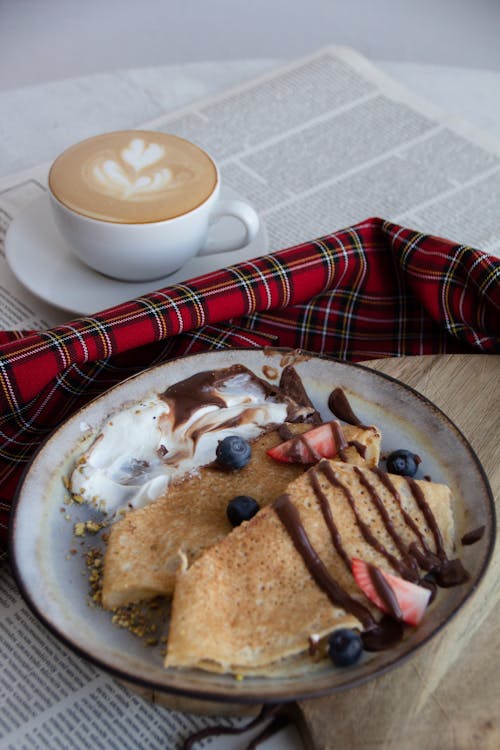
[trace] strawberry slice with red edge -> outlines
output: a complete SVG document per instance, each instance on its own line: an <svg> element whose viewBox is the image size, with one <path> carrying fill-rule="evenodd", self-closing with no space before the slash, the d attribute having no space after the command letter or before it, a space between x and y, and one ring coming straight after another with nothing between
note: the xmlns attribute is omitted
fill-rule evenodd
<svg viewBox="0 0 500 750"><path fill-rule="evenodd" d="M427 608L431 594L430 590L394 575L388 573L357 558L352 559L352 571L357 584L366 596L370 600L384 612L391 613L391 610L379 594L374 583L371 571L376 571L376 574L381 575L392 591L401 611L401 618L405 623L416 626L421 622Z"/></svg>
<svg viewBox="0 0 500 750"><path fill-rule="evenodd" d="M331 458L337 454L339 449L335 435L342 437L342 432L339 422L336 427L334 422L329 422L297 435L267 451L268 455L277 461L302 464L314 464L322 458Z"/></svg>

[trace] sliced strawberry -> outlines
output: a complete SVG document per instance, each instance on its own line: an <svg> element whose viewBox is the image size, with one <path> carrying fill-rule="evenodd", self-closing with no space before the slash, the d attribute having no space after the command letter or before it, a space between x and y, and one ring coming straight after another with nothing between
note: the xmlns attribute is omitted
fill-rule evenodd
<svg viewBox="0 0 500 750"><path fill-rule="evenodd" d="M381 597L376 589L370 570L375 571L377 575L381 575L392 591L401 611L401 619L408 624L416 626L421 622L427 608L431 594L430 590L384 571L369 564L355 557L352 561L352 571L357 584L366 596L383 611L390 613L390 609Z"/></svg>
<svg viewBox="0 0 500 750"><path fill-rule="evenodd" d="M283 462L309 464L315 463L322 458L331 458L337 454L339 449L346 446L339 422L334 422L323 424L304 433L299 434L288 440L266 451L273 459Z"/></svg>

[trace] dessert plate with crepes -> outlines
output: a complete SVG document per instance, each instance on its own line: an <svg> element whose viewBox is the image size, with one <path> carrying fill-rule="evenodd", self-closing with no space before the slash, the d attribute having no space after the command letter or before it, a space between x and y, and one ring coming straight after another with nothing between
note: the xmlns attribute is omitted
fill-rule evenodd
<svg viewBox="0 0 500 750"><path fill-rule="evenodd" d="M124 680L170 696L177 707L190 707L181 696L228 704L279 702L320 695L353 686L397 665L433 636L460 608L479 583L490 559L494 538L494 512L490 488L474 452L456 427L430 402L401 383L366 368L298 352L270 351L213 352L184 358L150 369L110 390L65 422L47 441L32 462L17 496L10 540L15 577L29 605L46 626L75 651ZM361 635L362 655L349 667L337 667L328 651L331 635L343 628ZM224 437L241 435L251 448L251 458L241 468L223 466L216 456ZM411 477L387 472L386 457L404 447L418 457L418 470ZM259 511L234 527L228 519L227 506L237 496L254 498ZM400 583L426 593L417 624L407 617L407 603L399 599ZM331 392L341 393L350 409L339 407Z"/></svg>

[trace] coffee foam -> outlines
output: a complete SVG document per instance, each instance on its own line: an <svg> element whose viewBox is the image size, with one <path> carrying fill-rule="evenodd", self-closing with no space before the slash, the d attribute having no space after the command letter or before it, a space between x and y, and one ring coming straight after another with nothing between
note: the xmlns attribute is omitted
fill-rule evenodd
<svg viewBox="0 0 500 750"><path fill-rule="evenodd" d="M88 139L68 149L55 160L49 175L49 185L56 198L67 207L83 215L106 221L122 223L145 223L174 218L196 208L210 196L217 183L216 167L208 155L194 144L169 134L145 131L119 131Z"/></svg>

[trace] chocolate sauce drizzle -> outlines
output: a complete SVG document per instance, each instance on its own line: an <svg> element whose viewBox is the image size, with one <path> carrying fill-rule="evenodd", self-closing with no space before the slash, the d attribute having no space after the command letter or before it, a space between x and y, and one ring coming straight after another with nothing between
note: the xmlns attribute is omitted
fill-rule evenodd
<svg viewBox="0 0 500 750"><path fill-rule="evenodd" d="M307 436L307 432L303 433L293 435L290 439L289 455L291 459L296 461L299 463L303 461L304 449L305 447L305 454L309 463L316 463L323 457L318 452L310 441ZM335 441L336 433L332 430Z"/></svg>
<svg viewBox="0 0 500 750"><path fill-rule="evenodd" d="M278 428L278 434L282 441L286 441L291 439L295 436L287 423L281 423Z"/></svg>
<svg viewBox="0 0 500 750"><path fill-rule="evenodd" d="M400 621L403 619L400 607L394 592L392 588L379 569L369 563L367 566L369 575L376 592L384 603L390 614L395 620Z"/></svg>
<svg viewBox="0 0 500 750"><path fill-rule="evenodd" d="M378 624L373 628L364 630L361 634L364 650L371 652L375 652L387 649L395 645L402 640L404 632L404 622L394 619L390 614L384 614Z"/></svg>
<svg viewBox="0 0 500 750"><path fill-rule="evenodd" d="M227 379L240 375L245 375L261 388L266 398L277 400L287 403L288 411L287 418L291 421L306 421L317 420L318 414L304 390L293 380L299 377L292 368L283 376L279 387L256 375L242 364L235 364L226 368L204 371L195 374L170 386L161 394L161 398L169 404L174 413L174 427L187 422L195 411L204 405L214 405L223 409L226 405L224 400L217 392Z"/></svg>
<svg viewBox="0 0 500 750"><path fill-rule="evenodd" d="M367 446L363 444L356 440L349 440L347 444L347 447L354 447L358 453L362 458L366 457ZM342 457L342 460L346 461L346 459Z"/></svg>
<svg viewBox="0 0 500 750"><path fill-rule="evenodd" d="M418 539L420 544L424 550L426 554L431 554L431 551L427 544L425 538L419 528L410 514L404 509L400 495L398 491L392 482L387 472L382 471L379 467L372 467L371 470L391 494L399 507L406 525L409 527Z"/></svg>
<svg viewBox="0 0 500 750"><path fill-rule="evenodd" d="M180 381L167 388L161 397L170 404L174 414L174 427L187 422L193 413L200 408L200 404L213 405L223 409L225 402L215 391L216 385L223 380L222 372L226 377L231 374L235 375L244 370L239 368L230 373L230 368L219 371L213 370L197 373L190 377Z"/></svg>
<svg viewBox="0 0 500 750"><path fill-rule="evenodd" d="M367 428L354 413L350 404L342 388L335 388L331 393L328 399L328 406L331 412L339 419L351 425L357 426L361 428Z"/></svg>
<svg viewBox="0 0 500 750"><path fill-rule="evenodd" d="M405 477L414 498L419 508L423 514L426 522L432 533L434 538L436 548L436 552L440 560L444 562L448 559L445 552L441 533L431 509L425 499L424 493L415 480L410 477Z"/></svg>
<svg viewBox="0 0 500 750"><path fill-rule="evenodd" d="M298 404L307 408L310 413L310 417L306 420L315 424L321 424L323 420L321 416L312 403L304 387L302 380L293 366L294 365L286 365L283 370L280 377L279 387L283 392Z"/></svg>
<svg viewBox="0 0 500 750"><path fill-rule="evenodd" d="M405 477L411 492L434 538L436 552L432 552L418 526L404 508L399 494L390 479L389 475L377 467L371 469L392 495L398 505L406 524L417 537L420 547L414 541L405 552L401 544L402 540L398 540L393 533L393 529L382 511L383 503L366 479L362 482L369 492L376 506L383 518L387 530L395 542L406 564L410 569L410 576L407 571L402 571L400 565L394 566L404 578L414 581L418 581L418 567L430 572L435 582L442 587L448 587L458 585L468 580L470 576L459 559L449 560L445 552L441 533L431 509L426 500L423 491L415 480L409 477ZM333 414L343 421L360 427L364 427L354 413L342 388L335 388L329 396L328 405ZM463 544L471 544L480 539L484 531L484 527L464 536ZM425 586L430 587L428 580Z"/></svg>
<svg viewBox="0 0 500 750"><path fill-rule="evenodd" d="M464 534L461 540L462 545L471 545L479 541L483 536L485 531L485 527L484 525Z"/></svg>
<svg viewBox="0 0 500 750"><path fill-rule="evenodd" d="M385 546L378 540L369 527L363 520L356 506L355 500L349 488L341 482L330 464L325 461L319 464L318 467L325 475L331 484L336 487L343 493L351 508L358 526L366 542L386 558L393 568L399 572L402 577L406 571L401 565L399 560L387 550ZM379 497L380 504L382 501Z"/></svg>
<svg viewBox="0 0 500 750"><path fill-rule="evenodd" d="M319 502L320 508L331 536L332 542L338 554L344 562L346 567L349 572L351 571L351 562L341 542L341 536L335 523L333 517L328 499L321 487L317 471L311 470L309 474L309 478L315 494Z"/></svg>
<svg viewBox="0 0 500 750"><path fill-rule="evenodd" d="M440 565L430 571L439 587L446 588L453 587L469 580L470 576L459 559L441 561Z"/></svg>
<svg viewBox="0 0 500 750"><path fill-rule="evenodd" d="M361 484L368 492L372 501L383 521L386 529L394 542L403 559L403 564L397 559L396 569L401 576L413 582L419 581L419 573L418 566L415 560L408 551L405 542L397 532L389 514L380 496L373 485L366 479L360 469L356 466L354 470Z"/></svg>
<svg viewBox="0 0 500 750"><path fill-rule="evenodd" d="M431 551L422 533L409 513L404 509L400 495L387 473L378 468L372 468L373 474L391 494L398 507L405 524L417 539L408 545L398 533L375 485L370 482L360 468L353 467L359 482L365 488L387 531L401 555L401 560L387 550L361 517L351 490L341 480L329 461L322 460L308 472L310 483L317 500L334 547L347 569L351 570L350 558L342 544L342 537L335 523L328 498L321 484L320 475L324 476L330 484L342 492L353 513L357 525L365 541L374 549L384 556L401 577L426 587L434 594L436 584L443 587L458 585L470 577L459 560L449 560L446 554L441 533L431 509L420 486L411 477L404 477L415 502L422 513L434 540L436 552ZM287 493L275 500L273 507L316 583L328 596L334 606L338 606L356 617L364 627L362 635L364 646L367 650L380 650L394 644L403 635L402 614L393 589L376 566L368 565L369 573L374 587L389 611L389 616L384 616L378 624L367 608L345 591L331 575L311 543L301 520L300 514ZM420 578L420 568L430 572L424 579Z"/></svg>
<svg viewBox="0 0 500 750"><path fill-rule="evenodd" d="M300 463L304 461L304 448L308 463L316 463L320 461L323 456L318 452L308 437L309 430L299 434L293 433L287 425L281 425L278 429L280 437L284 440L290 441L288 452L289 457ZM366 455L366 446L356 440L346 440L342 427L338 421L334 420L327 425L330 427L335 448L335 453L343 462L349 462L349 458L345 452L347 448L352 447L357 451L360 456L364 458Z"/></svg>
<svg viewBox="0 0 500 750"><path fill-rule="evenodd" d="M288 494L283 494L274 501L273 507L293 542L315 582L328 596L333 605L340 607L354 616L366 627L374 626L375 622L369 610L344 591L330 574L311 543L303 525L298 510L292 502Z"/></svg>

